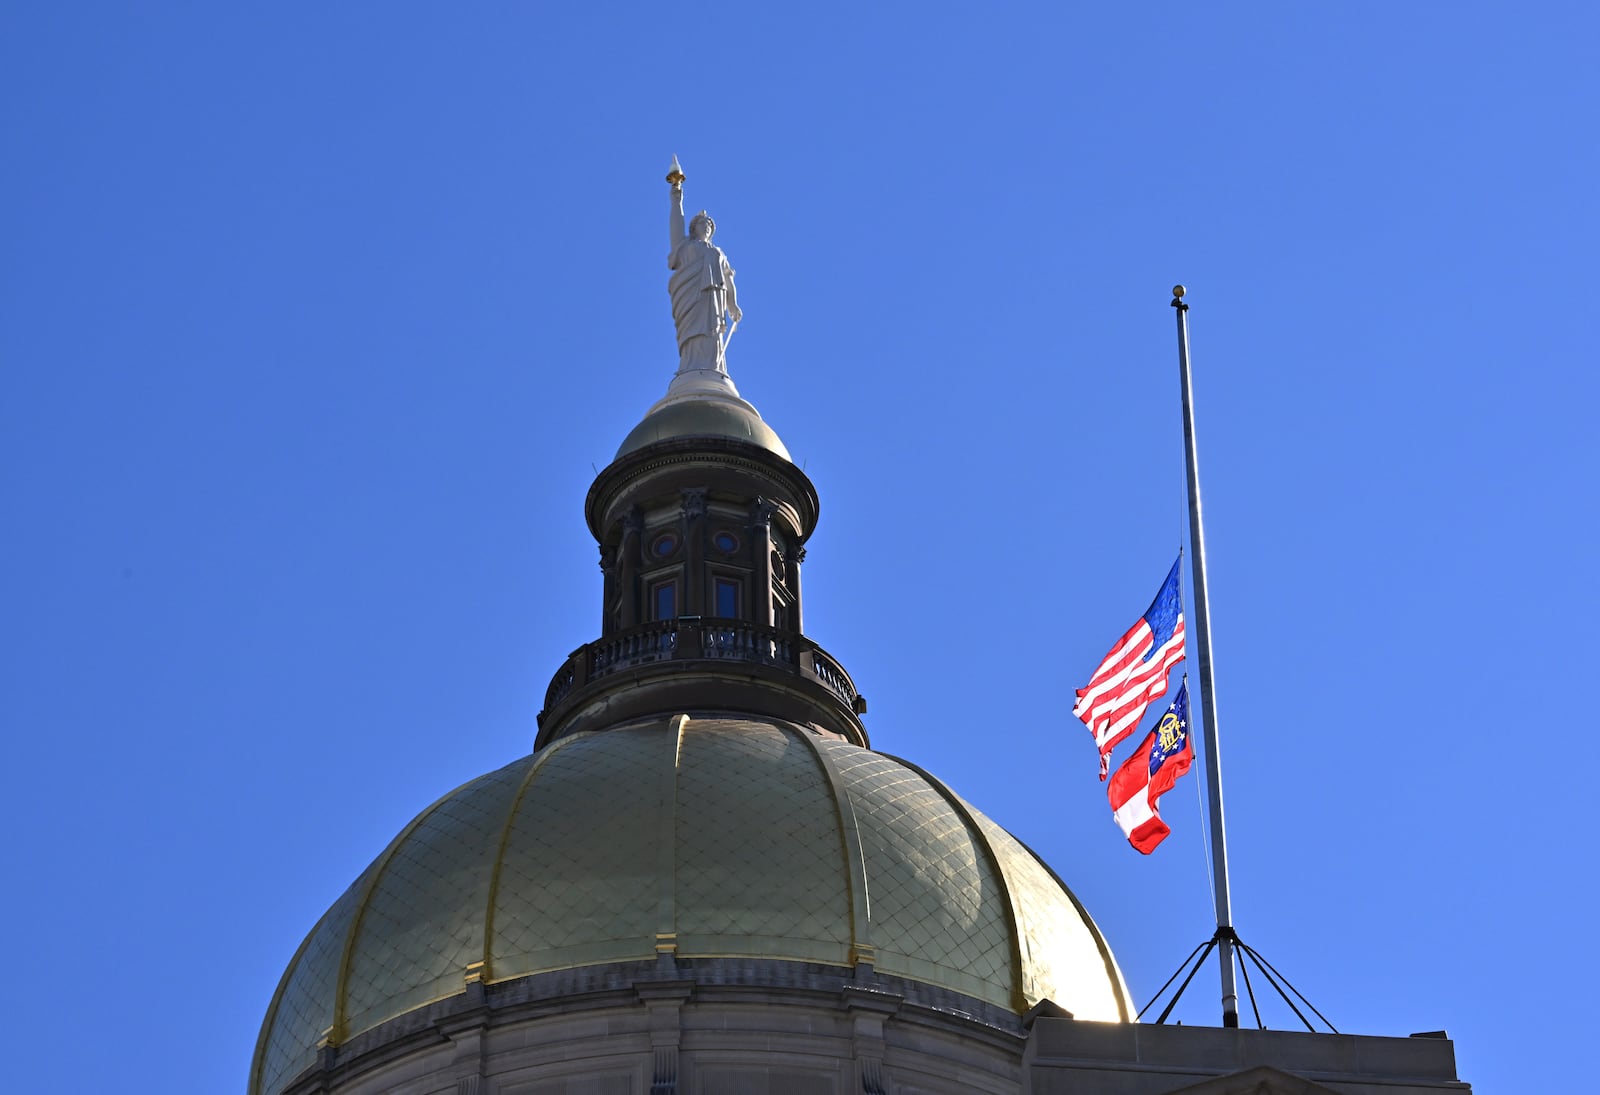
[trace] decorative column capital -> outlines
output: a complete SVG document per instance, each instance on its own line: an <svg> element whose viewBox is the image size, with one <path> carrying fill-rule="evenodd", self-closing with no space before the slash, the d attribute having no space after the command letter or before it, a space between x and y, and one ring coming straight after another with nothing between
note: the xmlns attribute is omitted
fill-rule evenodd
<svg viewBox="0 0 1600 1095"><path fill-rule="evenodd" d="M706 502L707 488L685 488L681 490L682 503L681 512L684 520L693 520L704 516L706 512Z"/></svg>

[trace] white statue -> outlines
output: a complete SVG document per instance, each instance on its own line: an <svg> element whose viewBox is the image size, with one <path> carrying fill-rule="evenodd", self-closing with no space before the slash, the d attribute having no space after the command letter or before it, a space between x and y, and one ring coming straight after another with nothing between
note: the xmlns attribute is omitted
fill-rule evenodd
<svg viewBox="0 0 1600 1095"><path fill-rule="evenodd" d="M734 271L723 252L711 242L716 223L703 210L691 219L685 231L682 185L684 176L675 156L667 179L671 185L669 289L680 354L679 375L704 370L726 375L725 350L733 328L726 324L730 318L734 327L743 316L735 298Z"/></svg>

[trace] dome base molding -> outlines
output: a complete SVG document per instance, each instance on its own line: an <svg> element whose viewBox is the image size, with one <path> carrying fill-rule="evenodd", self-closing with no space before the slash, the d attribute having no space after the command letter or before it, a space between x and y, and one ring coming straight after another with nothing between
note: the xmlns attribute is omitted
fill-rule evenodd
<svg viewBox="0 0 1600 1095"><path fill-rule="evenodd" d="M396 1018L337 1047L324 1047L317 1062L285 1086L285 1095L575 1095L593 1093L823 1093L899 1090L892 1078L930 1095L964 1092L1018 1093L1026 1034L1016 1014L961 994L873 972L867 965L849 968L765 959L670 959L630 962L537 974L498 983L471 982L464 991Z"/></svg>

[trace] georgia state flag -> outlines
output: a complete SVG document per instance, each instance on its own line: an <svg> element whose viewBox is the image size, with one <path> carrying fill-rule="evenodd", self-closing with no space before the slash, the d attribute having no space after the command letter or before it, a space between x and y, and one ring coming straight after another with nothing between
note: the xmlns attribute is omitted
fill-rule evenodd
<svg viewBox="0 0 1600 1095"><path fill-rule="evenodd" d="M1194 754L1189 737L1187 686L1185 680L1167 711L1144 741L1109 779L1108 797L1115 819L1133 847L1144 854L1149 854L1170 833L1170 829L1160 818L1157 807L1160 798L1192 766Z"/></svg>

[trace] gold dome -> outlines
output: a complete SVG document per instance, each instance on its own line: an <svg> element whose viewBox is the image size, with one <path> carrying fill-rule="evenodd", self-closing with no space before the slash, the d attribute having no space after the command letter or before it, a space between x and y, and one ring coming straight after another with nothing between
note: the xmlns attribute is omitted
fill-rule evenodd
<svg viewBox="0 0 1600 1095"><path fill-rule="evenodd" d="M1131 1010L1120 973L1099 931L1071 893L1027 848L935 779L906 762L770 719L676 717L566 737L448 794L413 820L322 917L291 961L264 1021L252 1071L251 1095L277 1092L315 1060L320 1042L336 1044L425 1005L463 992L467 981L501 982L557 970L654 959L773 959L847 967L866 961L881 975L938 987L1018 1014L1046 998L1084 1019L1127 1020Z"/></svg>
<svg viewBox="0 0 1600 1095"><path fill-rule="evenodd" d="M786 460L791 460L789 452L776 433L749 404L737 399L691 399L660 404L649 412L630 432L620 445L615 458L619 459L654 442L687 438L730 438L759 446Z"/></svg>

